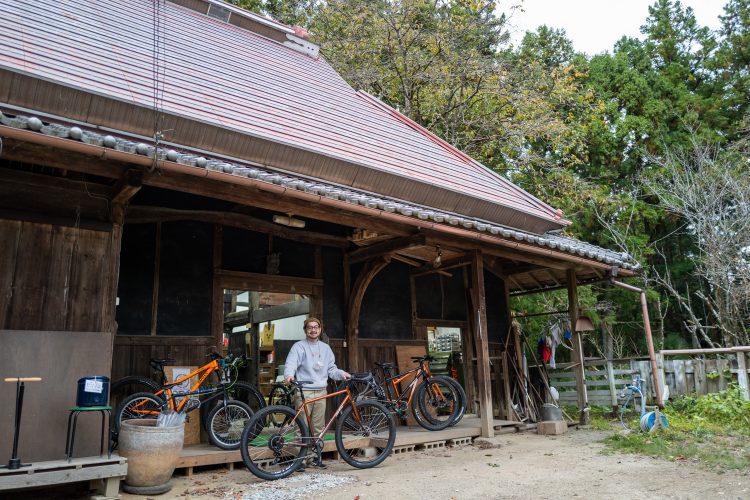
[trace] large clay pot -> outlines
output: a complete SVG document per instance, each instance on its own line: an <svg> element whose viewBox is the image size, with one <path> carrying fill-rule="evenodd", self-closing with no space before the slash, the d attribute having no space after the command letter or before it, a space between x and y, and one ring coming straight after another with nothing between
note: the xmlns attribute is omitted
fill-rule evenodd
<svg viewBox="0 0 750 500"><path fill-rule="evenodd" d="M184 425L169 427L156 427L156 420L150 419L128 420L122 422L118 445L120 455L128 459L127 475L122 489L130 493L145 495L165 493L171 489L172 485L170 480L180 455L183 446L184 432Z"/></svg>

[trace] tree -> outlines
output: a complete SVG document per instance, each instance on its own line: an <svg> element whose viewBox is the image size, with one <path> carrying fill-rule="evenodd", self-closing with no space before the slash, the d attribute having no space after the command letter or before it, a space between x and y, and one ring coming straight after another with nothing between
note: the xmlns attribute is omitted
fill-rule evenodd
<svg viewBox="0 0 750 500"><path fill-rule="evenodd" d="M683 230L694 241L697 252L689 257L696 261L695 274L703 286L688 291L698 302L673 288L669 291L677 297L683 307L689 306L693 323L687 327L699 331L705 341L717 345L748 345L750 341L750 177L748 173L749 156L736 151L719 154L714 148L694 142L690 152L669 151L657 161L663 166L663 172L657 177L646 181L649 189L654 192L665 209L680 218Z"/></svg>

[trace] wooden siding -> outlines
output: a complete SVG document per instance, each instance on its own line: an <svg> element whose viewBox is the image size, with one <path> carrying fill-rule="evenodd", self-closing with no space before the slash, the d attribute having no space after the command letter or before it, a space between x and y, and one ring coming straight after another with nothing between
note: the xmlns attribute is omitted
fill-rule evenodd
<svg viewBox="0 0 750 500"><path fill-rule="evenodd" d="M111 236L109 232L22 221L0 219L0 328L19 330L96 331L104 330L105 307L114 307L106 293L109 275Z"/></svg>

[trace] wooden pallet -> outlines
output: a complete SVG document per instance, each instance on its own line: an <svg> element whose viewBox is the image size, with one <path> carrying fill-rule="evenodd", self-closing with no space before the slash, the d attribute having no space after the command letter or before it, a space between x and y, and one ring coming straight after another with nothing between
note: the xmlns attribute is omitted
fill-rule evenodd
<svg viewBox="0 0 750 500"><path fill-rule="evenodd" d="M16 490L29 488L60 485L77 482L88 481L103 481L103 487L99 490L103 496L109 498L118 498L119 482L127 475L127 459L117 456L109 457L89 457L75 458L70 461L64 460L47 461L35 463L14 470L0 469L0 491Z"/></svg>

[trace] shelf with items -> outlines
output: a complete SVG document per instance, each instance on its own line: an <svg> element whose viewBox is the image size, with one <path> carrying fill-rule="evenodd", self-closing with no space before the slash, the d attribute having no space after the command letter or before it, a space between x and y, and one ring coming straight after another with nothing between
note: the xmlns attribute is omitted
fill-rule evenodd
<svg viewBox="0 0 750 500"><path fill-rule="evenodd" d="M264 396L268 396L277 377L277 370L275 362L274 347L272 346L259 348L258 381L258 388Z"/></svg>

